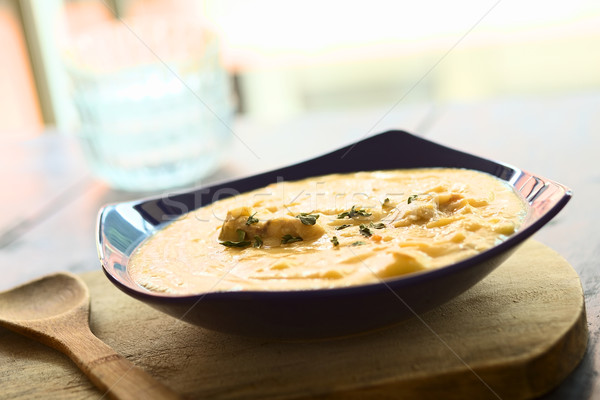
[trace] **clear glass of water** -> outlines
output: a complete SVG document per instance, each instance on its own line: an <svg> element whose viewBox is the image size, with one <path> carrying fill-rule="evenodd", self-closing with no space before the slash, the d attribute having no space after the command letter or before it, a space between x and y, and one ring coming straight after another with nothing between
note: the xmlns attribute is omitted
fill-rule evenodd
<svg viewBox="0 0 600 400"><path fill-rule="evenodd" d="M146 18L132 21L114 21L93 29L78 37L70 44L65 53L66 66L71 79L73 98L80 119L79 134L85 155L93 172L115 188L132 191L153 191L184 186L204 177L218 168L226 145L232 134L230 127L233 115L229 77L220 62L217 37L194 22L178 20L154 20Z"/></svg>

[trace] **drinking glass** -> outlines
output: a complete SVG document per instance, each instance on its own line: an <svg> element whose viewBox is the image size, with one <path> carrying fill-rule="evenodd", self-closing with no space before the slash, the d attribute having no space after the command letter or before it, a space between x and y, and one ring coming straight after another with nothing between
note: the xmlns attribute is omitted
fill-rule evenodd
<svg viewBox="0 0 600 400"><path fill-rule="evenodd" d="M73 99L80 121L78 132L85 155L93 172L115 188L132 191L153 191L184 186L198 180L214 171L218 167L231 134L233 111L229 78L219 59L219 45L216 35L196 22L185 20L143 18L129 21L115 20L89 30L73 39L65 51L65 61L72 88Z"/></svg>

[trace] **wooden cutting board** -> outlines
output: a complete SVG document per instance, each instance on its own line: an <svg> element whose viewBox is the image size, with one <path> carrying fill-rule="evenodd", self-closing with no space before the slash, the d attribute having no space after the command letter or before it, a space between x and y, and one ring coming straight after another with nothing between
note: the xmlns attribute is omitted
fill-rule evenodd
<svg viewBox="0 0 600 400"><path fill-rule="evenodd" d="M542 244L530 240L492 274L467 292L443 306L391 328L358 336L333 340L285 343L239 337L213 332L178 321L126 296L111 285L100 271L83 274L92 295L91 329L95 334L133 362L180 393L191 398L256 399L309 397L362 399L366 397L435 399L440 398L528 398L540 395L554 388L581 360L587 344L587 329L583 295L578 276L569 264L555 252ZM21 399L39 398L56 399L76 399L99 398L104 394L93 387L64 355L0 327L0 398Z"/></svg>

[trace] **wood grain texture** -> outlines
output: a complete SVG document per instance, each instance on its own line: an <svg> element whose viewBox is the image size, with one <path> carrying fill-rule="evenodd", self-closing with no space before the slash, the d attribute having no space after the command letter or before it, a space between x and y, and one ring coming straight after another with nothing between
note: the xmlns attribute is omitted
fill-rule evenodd
<svg viewBox="0 0 600 400"><path fill-rule="evenodd" d="M543 394L558 384L578 363L586 350L587 332L583 295L578 276L568 263L552 250L536 241L529 241L490 276L467 292L443 306L391 328L353 337L322 341L286 343L232 336L213 332L178 321L132 299L115 289L99 271L83 274L92 295L91 329L97 336L135 364L166 383L180 394L195 398L299 398L303 397L346 398L529 398ZM0 328L0 397L13 399L44 398L78 399L102 396L64 355Z"/></svg>
<svg viewBox="0 0 600 400"><path fill-rule="evenodd" d="M0 137L0 180L2 184L2 195L0 205L10 208L10 212L0 213L0 248L7 246L57 209L76 199L80 192L85 190L90 178L74 138L67 138L49 134L31 140L16 142Z"/></svg>
<svg viewBox="0 0 600 400"><path fill-rule="evenodd" d="M600 256L600 215L597 210L597 199L600 192L600 175L598 165L598 150L600 146L600 92L596 90L560 96L530 97L511 97L480 102L448 104L441 108L425 135L428 139L492 159L502 161L555 180L572 188L574 196L567 206L548 224L535 235L535 239L549 246L563 256L573 267L579 275L585 295L589 335L588 349L580 366L557 390L546 396L546 400L581 399L599 399L600 394L600 272L598 260Z"/></svg>
<svg viewBox="0 0 600 400"><path fill-rule="evenodd" d="M141 369L136 367L92 334L88 325L89 319L90 299L88 287L78 276L66 273L60 273L46 276L6 292L0 293L0 325L46 345L67 355L104 394L111 398L120 400L155 399L181 399L178 395Z"/></svg>

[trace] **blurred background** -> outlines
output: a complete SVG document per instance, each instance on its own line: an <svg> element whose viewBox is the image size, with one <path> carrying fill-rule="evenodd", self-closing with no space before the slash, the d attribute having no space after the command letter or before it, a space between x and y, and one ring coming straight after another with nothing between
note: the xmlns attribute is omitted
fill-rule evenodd
<svg viewBox="0 0 600 400"><path fill-rule="evenodd" d="M78 128L78 118L64 62L64 44L106 20L152 15L180 14L217 32L221 48L221 60L231 80L236 114L267 123L285 120L307 112L392 106L396 104L460 102L511 96L552 96L575 92L596 91L600 88L600 2L591 0L556 2L533 0L524 2L459 0L393 1L374 0L357 2L338 0L292 2L272 0L171 0L0 0L0 135L33 136L42 134L49 126L65 133Z"/></svg>

